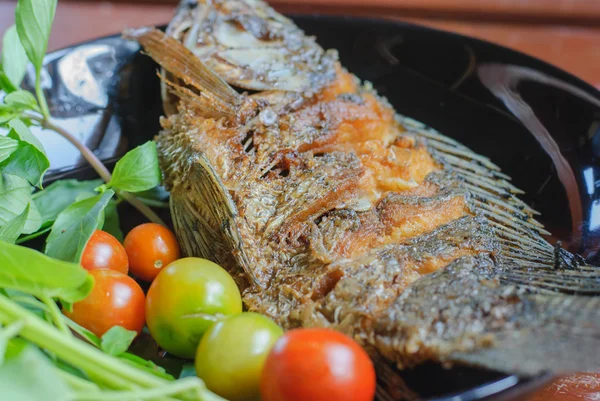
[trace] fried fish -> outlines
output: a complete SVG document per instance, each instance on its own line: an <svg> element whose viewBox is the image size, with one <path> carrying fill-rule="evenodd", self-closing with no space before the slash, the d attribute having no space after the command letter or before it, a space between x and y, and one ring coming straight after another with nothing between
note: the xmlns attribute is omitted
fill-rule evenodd
<svg viewBox="0 0 600 401"><path fill-rule="evenodd" d="M399 113L367 83L362 83L340 65L335 50L324 50L290 21L259 0L202 0L182 2L165 34L149 27L126 32L125 36L136 40L162 66L163 96L166 114L157 140L165 184L171 192L170 206L177 234L185 254L210 258L228 269L239 284L247 309L268 315L284 327L331 327L354 337L376 360L386 360L401 370L428 361L469 364L527 376L542 373L599 369L600 357L600 269L586 265L581 258L549 244L541 235L547 233L533 217L537 213L516 197L520 192L494 163L452 139Z"/></svg>

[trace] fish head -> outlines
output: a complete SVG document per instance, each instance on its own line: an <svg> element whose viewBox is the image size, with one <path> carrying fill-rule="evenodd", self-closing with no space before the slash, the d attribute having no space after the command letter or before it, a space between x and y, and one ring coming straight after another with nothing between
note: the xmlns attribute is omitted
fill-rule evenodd
<svg viewBox="0 0 600 401"><path fill-rule="evenodd" d="M337 52L332 50L325 51L316 42L314 37L309 37L287 18L276 12L264 2L251 0L200 0L182 2L167 30L167 34L177 39L219 76L232 86L246 90L259 91L280 91L293 92L310 96L335 79L335 65L338 59Z"/></svg>

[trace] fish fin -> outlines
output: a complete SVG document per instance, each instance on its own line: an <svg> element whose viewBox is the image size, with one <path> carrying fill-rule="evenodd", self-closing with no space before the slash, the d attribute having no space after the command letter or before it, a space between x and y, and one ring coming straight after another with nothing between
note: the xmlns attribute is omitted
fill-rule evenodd
<svg viewBox="0 0 600 401"><path fill-rule="evenodd" d="M486 157L478 154L453 139L445 137L435 130L400 114L397 119L409 132L424 140L431 154L438 163L442 164L447 172L460 180L462 187L468 192L467 203L474 213L485 217L493 228L502 246L501 253L513 262L527 264L532 267L534 263L540 267L551 267L555 264L554 247L541 237L542 234L549 234L533 216L537 213L516 196L525 193L509 182L510 178Z"/></svg>
<svg viewBox="0 0 600 401"><path fill-rule="evenodd" d="M584 265L580 266L570 266L567 268L541 268L537 266L529 266L525 263L500 272L499 277L502 282L508 285L517 285L527 289L532 292L549 294L553 293L571 295L600 296L600 267Z"/></svg>
<svg viewBox="0 0 600 401"><path fill-rule="evenodd" d="M219 102L215 102L214 99L202 92L198 94L187 88L177 84L171 81L164 75L159 74L160 79L166 84L169 92L179 99L195 109L200 116L207 118L219 118L223 117L229 119L235 118L236 114L230 107L225 107Z"/></svg>
<svg viewBox="0 0 600 401"><path fill-rule="evenodd" d="M600 367L600 298L564 295L536 295L524 297L530 310L535 310L535 318L529 321L523 321L518 329L496 332L493 347L479 349L472 352L458 352L449 357L453 360L500 371L514 373L524 376L534 376L549 371L558 374L585 371L597 371Z"/></svg>
<svg viewBox="0 0 600 401"><path fill-rule="evenodd" d="M188 184L183 190L172 190L170 199L171 211L175 228L181 241L183 254L198 256L214 261L220 265L229 268L229 272L241 288L246 288L250 285L263 286L250 267L251 264L244 251L243 242L235 220L239 218L237 209L229 193L205 156L199 153L193 156L197 163L189 172L185 179ZM186 155L185 151L179 154ZM168 137L169 133L163 133Z"/></svg>
<svg viewBox="0 0 600 401"><path fill-rule="evenodd" d="M229 109L230 113L235 114L236 110L243 102L243 97L217 75L180 42L157 29L148 27L136 29L126 30L123 34L124 38L138 41L149 55L166 70L187 84L201 91L212 100L219 103L220 107Z"/></svg>

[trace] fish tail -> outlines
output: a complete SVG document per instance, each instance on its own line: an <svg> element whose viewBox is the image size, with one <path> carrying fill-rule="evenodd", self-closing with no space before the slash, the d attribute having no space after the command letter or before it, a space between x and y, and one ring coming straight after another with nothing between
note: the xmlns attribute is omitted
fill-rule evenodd
<svg viewBox="0 0 600 401"><path fill-rule="evenodd" d="M547 371L558 374L586 371L597 371L600 367L600 298L587 296L537 294L524 297L529 312L521 317L521 322L515 329L494 333L494 343L492 347L476 349L471 352L460 352L450 356L453 360L500 371L514 373L524 376L535 376Z"/></svg>
<svg viewBox="0 0 600 401"><path fill-rule="evenodd" d="M600 297L600 268L591 266L539 269L530 269L525 272L521 267L502 260L496 260L484 255L458 259L443 269L420 279L399 297L387 313L387 317L381 321L375 341L384 354L404 367L411 366L432 358L441 362L475 365L493 370L525 376L535 376L546 372L561 373L596 370L600 368Z"/></svg>

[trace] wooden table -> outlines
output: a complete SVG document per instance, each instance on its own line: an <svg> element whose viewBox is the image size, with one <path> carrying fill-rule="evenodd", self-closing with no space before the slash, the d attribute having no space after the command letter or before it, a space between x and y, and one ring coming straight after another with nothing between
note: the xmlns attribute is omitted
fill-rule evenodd
<svg viewBox="0 0 600 401"><path fill-rule="evenodd" d="M473 36L519 50L554 64L574 74L600 88L600 0L375 0L371 1L357 0L272 0L272 4L283 12L310 12L356 14L405 20L437 28ZM56 19L49 46L52 50L99 36L120 32L122 28L165 23L171 18L175 6L168 1L159 3L123 2L65 2L61 0L56 15ZM560 379L531 397L530 401L600 401L600 374L588 374ZM0 1L0 33L4 32L14 21L14 3Z"/></svg>
<svg viewBox="0 0 600 401"><path fill-rule="evenodd" d="M600 88L600 0L393 0L272 0L273 4L280 10L288 12L310 12L355 14L400 19L469 35L510 47L532 55L561 67ZM50 50L96 37L121 31L124 27L163 23L169 20L174 10L173 0L159 3L123 2L114 3L89 1L64 2L60 0L56 17L56 23L51 37ZM4 32L13 21L14 3L0 0L0 32Z"/></svg>

